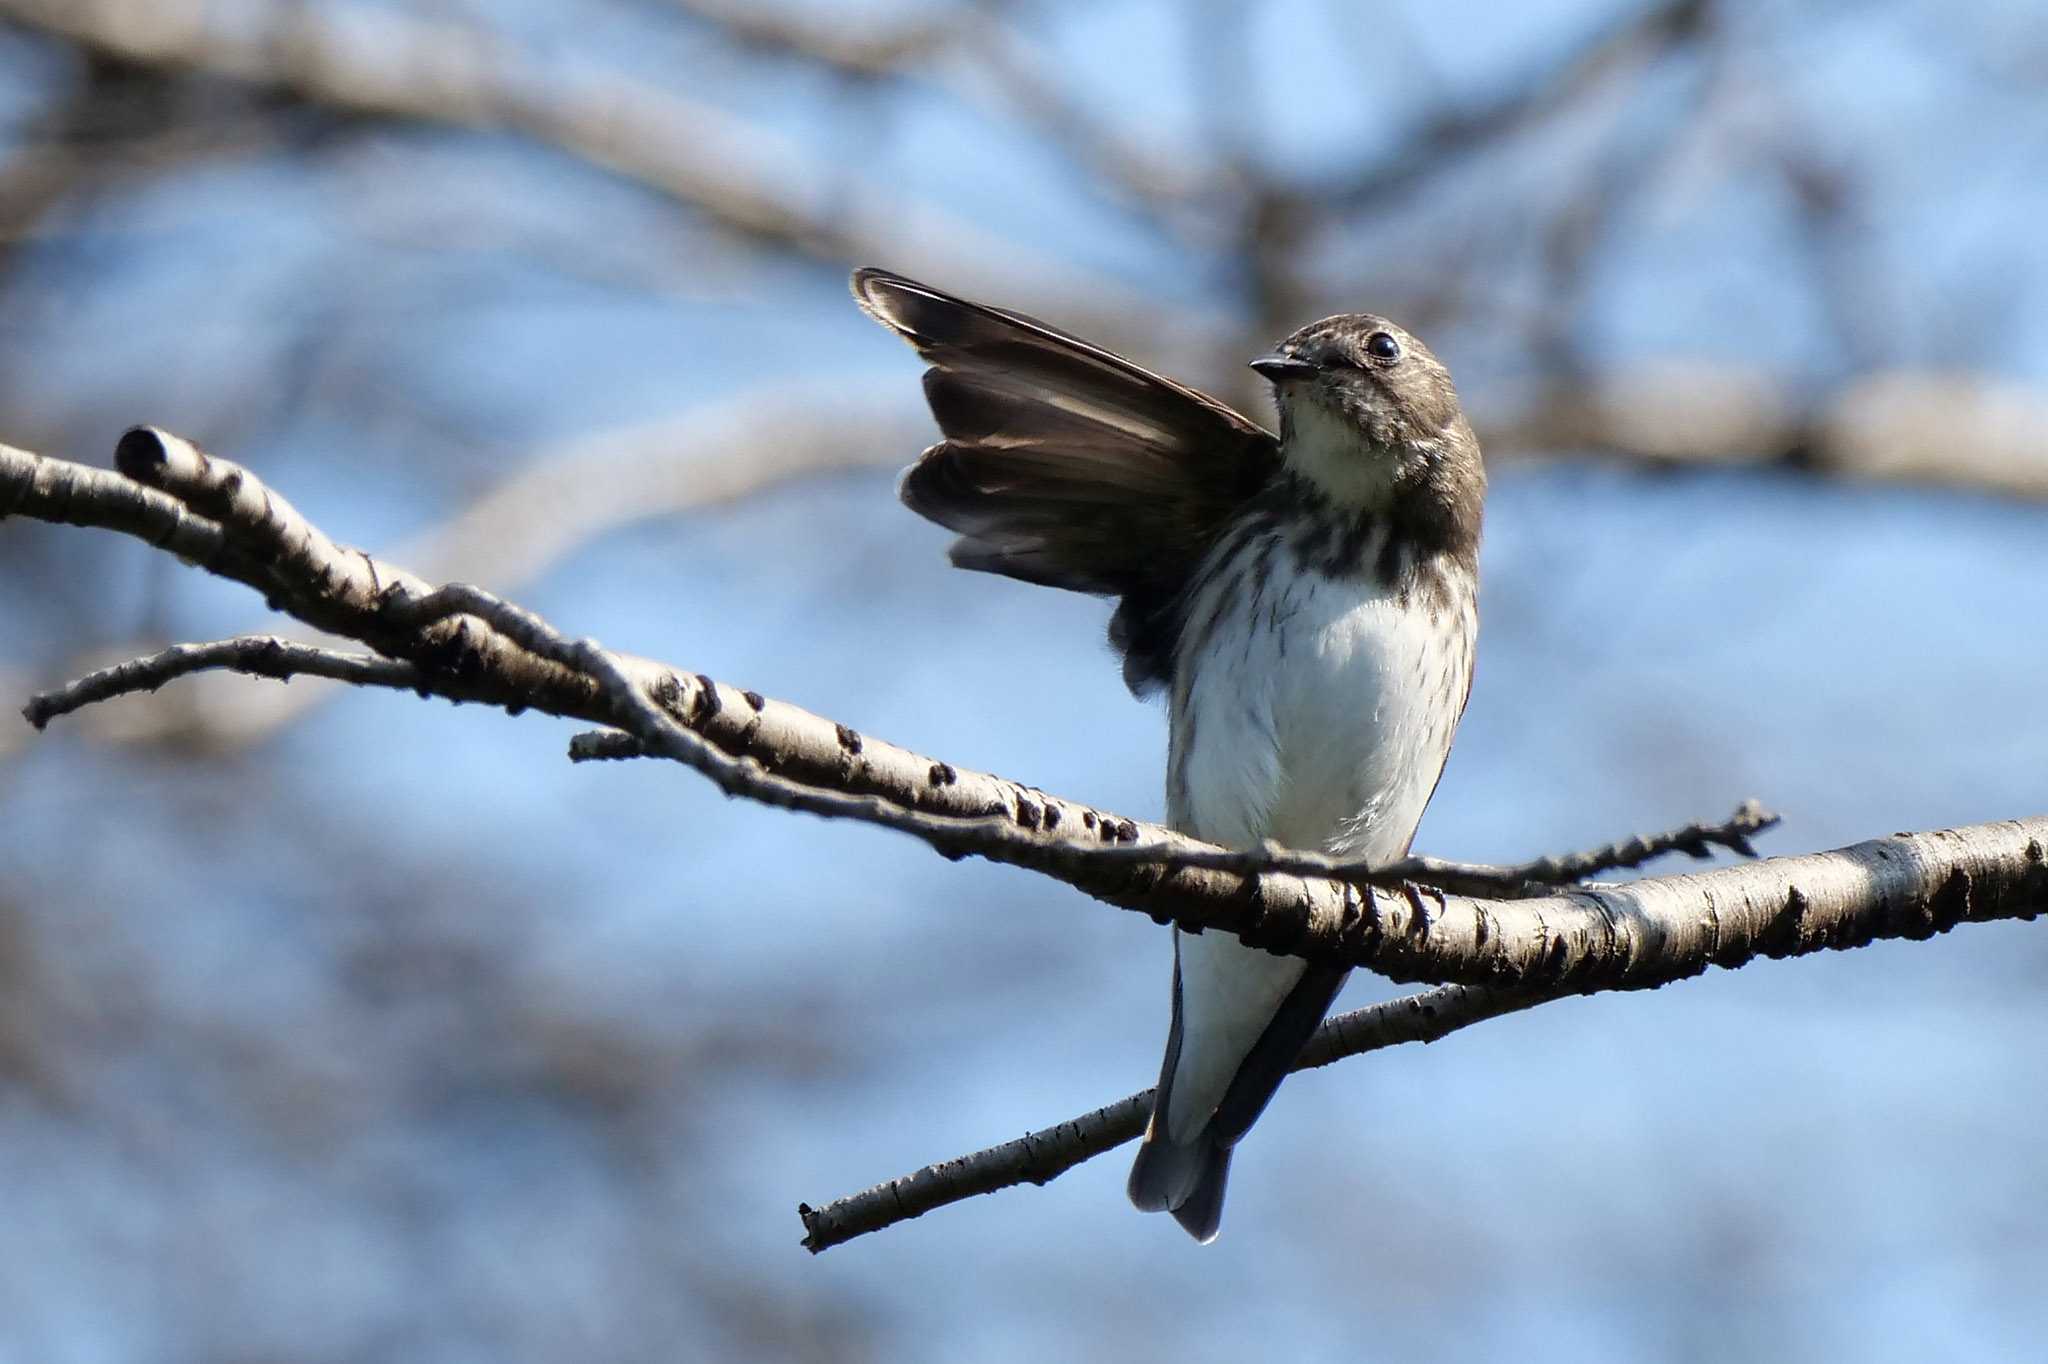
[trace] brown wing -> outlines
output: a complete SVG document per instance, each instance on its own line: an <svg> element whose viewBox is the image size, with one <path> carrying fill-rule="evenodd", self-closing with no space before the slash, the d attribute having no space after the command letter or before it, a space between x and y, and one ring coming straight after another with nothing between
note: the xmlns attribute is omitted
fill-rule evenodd
<svg viewBox="0 0 2048 1364"><path fill-rule="evenodd" d="M1125 680L1140 693L1165 680L1171 656L1177 595L1238 509L1265 485L1279 464L1275 436L1220 401L1024 315L967 301L888 272L864 268L854 273L851 287L860 306L932 362L924 380L927 398L945 439L925 452L903 477L899 495L912 510L960 534L950 553L954 564L1045 585L1122 598L1110 635L1125 655Z"/></svg>

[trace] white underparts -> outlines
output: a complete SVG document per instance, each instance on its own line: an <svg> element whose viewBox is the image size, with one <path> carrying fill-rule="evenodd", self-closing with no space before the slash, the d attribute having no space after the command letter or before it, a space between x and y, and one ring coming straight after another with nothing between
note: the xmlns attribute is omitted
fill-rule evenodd
<svg viewBox="0 0 2048 1364"><path fill-rule="evenodd" d="M1169 817L1176 828L1226 846L1249 847L1265 838L1350 859L1390 860L1404 853L1440 773L1462 705L1476 629L1476 605L1464 591L1447 603L1378 583L1370 574L1329 577L1299 562L1284 535L1271 537L1263 576L1222 568L1207 574L1189 609L1176 671L1169 764ZM1199 1131L1305 965L1244 946L1232 935L1212 932L1179 937L1183 1040L1165 1121L1169 1135L1181 1140ZM1228 538L1217 553L1244 555L1243 542Z"/></svg>

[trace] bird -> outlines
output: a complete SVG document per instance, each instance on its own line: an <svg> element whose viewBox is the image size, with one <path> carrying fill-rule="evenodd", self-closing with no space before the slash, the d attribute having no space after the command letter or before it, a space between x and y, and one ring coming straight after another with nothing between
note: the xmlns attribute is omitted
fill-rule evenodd
<svg viewBox="0 0 2048 1364"><path fill-rule="evenodd" d="M1218 399L1024 314L967 300L886 270L865 267L851 276L858 306L925 358L924 393L942 436L904 472L897 491L909 509L957 534L949 558L960 567L1118 600L1108 631L1134 695L1165 693L1170 717L1165 789L1168 824L1189 836L1237 850L1277 844L1380 865L1404 857L1442 772L1471 690L1478 628L1478 558L1486 480L1481 452L1448 371L1415 336L1380 315L1348 312L1305 325L1249 364L1272 387L1278 434ZM1218 1236L1232 1155L1332 1005L1348 971L1250 947L1226 932L1175 930L1170 1025L1151 1113L1127 1186L1139 1210L1166 1211L1201 1244Z"/></svg>

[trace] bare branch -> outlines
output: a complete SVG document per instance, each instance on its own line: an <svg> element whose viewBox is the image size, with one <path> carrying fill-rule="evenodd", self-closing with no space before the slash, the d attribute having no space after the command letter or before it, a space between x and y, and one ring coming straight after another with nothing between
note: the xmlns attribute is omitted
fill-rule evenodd
<svg viewBox="0 0 2048 1364"><path fill-rule="evenodd" d="M1487 868L1440 862L1430 858L1408 858L1388 871L1414 864L1410 880L1444 889L1478 893L1514 894L1516 886L1558 886L1584 881L1606 871L1635 868L1676 851L1701 859L1711 856L1713 848L1723 848L1751 858L1759 856L1749 839L1779 823L1781 819L1753 799L1740 806L1729 819L1716 823L1693 823L1668 832L1633 837L1590 852L1560 857L1546 857L1504 868Z"/></svg>
<svg viewBox="0 0 2048 1364"><path fill-rule="evenodd" d="M154 691L174 679L209 670L223 670L286 681L299 676L321 677L354 684L413 689L422 687L421 674L411 663L320 648L273 635L240 637L201 644L183 644L90 673L57 689L34 696L23 709L24 719L41 730L50 720L113 697Z"/></svg>
<svg viewBox="0 0 2048 1364"><path fill-rule="evenodd" d="M802 1244L813 1254L963 1199L1028 1182L1042 1186L1077 1165L1139 1137L1150 1114L1154 1091L1149 1089L1090 1112L993 1147L933 1165L815 1208L801 1203L797 1209L807 1231ZM1461 1028L1557 998L1555 994L1516 994L1464 986L1444 986L1326 1019L1293 1068L1296 1072L1405 1042L1432 1042Z"/></svg>
<svg viewBox="0 0 2048 1364"><path fill-rule="evenodd" d="M1753 858L1758 856L1749 838L1782 822L1755 800L1749 800L1723 822L1694 822L1671 831L1631 837L1588 852L1547 856L1507 866L1413 856L1382 864L1343 860L1309 850L1289 849L1270 840L1253 849L1205 849L1151 842L1109 844L1090 850L1090 860L1108 864L1119 862L1226 871L1247 875L1280 872L1406 892L1418 889L1503 898L1535 898L1610 870L1635 868L1677 851L1705 860L1717 846ZM620 760L658 756L630 734L605 729L575 736L569 748L572 761Z"/></svg>
<svg viewBox="0 0 2048 1364"><path fill-rule="evenodd" d="M1636 836L1590 852L1542 858L1511 866L1456 862L1416 855L1383 865L1341 860L1310 851L1287 849L1270 841L1258 849L1201 851L1128 845L1097 850L1090 856L1099 861L1168 862L1175 867L1233 871L1248 875L1275 872L1327 878L1353 885L1405 891L1413 887L1477 896L1534 898L1609 870L1636 867L1675 851L1706 859L1717 846L1755 858L1749 836L1774 826L1780 819L1753 800L1745 802L1730 819L1717 823L1696 822L1665 833Z"/></svg>
<svg viewBox="0 0 2048 1364"><path fill-rule="evenodd" d="M54 523L96 527L123 532L203 568L268 593L270 585L267 569L229 544L217 522L193 514L177 500L113 472L44 457L0 443L0 517L22 515Z"/></svg>
<svg viewBox="0 0 2048 1364"><path fill-rule="evenodd" d="M123 471L156 491L0 446L0 509L173 540L254 575L282 608L408 662L415 691L576 715L616 728L638 749L674 758L708 775L724 790L781 807L861 820L915 835L949 858L972 854L1036 870L1110 903L1194 930L1232 931L1251 946L1373 969L1386 976L1494 987L1433 992L1332 1023L1303 1060L1316 1063L1400 1040L1421 1039L1563 994L1653 987L1719 966L1943 932L1959 923L2035 917L2048 907L2048 816L1880 839L1829 852L1515 900L1361 886L1331 877L1305 854L1260 849L1253 855L1320 871L1276 871L1174 833L905 751L779 702L565 637L539 617L476 587L439 586L332 541L247 471L163 432L138 427L116 450ZM804 1214L814 1249L986 1188L1051 1175L1129 1135L1141 1100L1135 1097L1085 1118ZM1702 826L1537 866L1543 875L1581 875L1674 847L1701 852L1709 842L1740 843L1767 816L1747 808L1729 826ZM620 741L584 742L587 754L618 752ZM126 675L148 679L166 671L144 663Z"/></svg>
<svg viewBox="0 0 2048 1364"><path fill-rule="evenodd" d="M1388 893L1316 873L1232 869L1232 854L1174 833L906 751L781 703L567 638L525 610L472 587L431 587L412 573L336 545L247 471L159 431L140 428L124 437L116 456L129 475L152 482L218 523L227 542L267 562L284 608L419 666L436 693L583 716L626 732L645 747L705 772L724 790L785 808L864 821L915 835L947 857L974 855L1039 871L1107 902L1194 930L1219 928L1272 951L1373 969L1394 979L1525 988L1641 988L1747 960L1937 931L1966 920L2029 916L2037 911L2044 820L1888 840L1831 853L1518 900L1448 894Z"/></svg>
<svg viewBox="0 0 2048 1364"><path fill-rule="evenodd" d="M520 461L519 471L452 517L391 551L391 560L411 564L424 580L490 580L515 589L539 577L582 544L624 524L697 510L754 495L807 478L860 469L893 468L929 436L928 424L842 385L778 393L772 404L756 393L693 410L679 417L576 439ZM254 693L235 677L196 678L192 685L142 706L124 708L118 723L99 730L95 737L132 742L174 741L219 746L255 742L335 695L336 689L316 680L290 689ZM309 627L283 635L308 643L317 633Z"/></svg>

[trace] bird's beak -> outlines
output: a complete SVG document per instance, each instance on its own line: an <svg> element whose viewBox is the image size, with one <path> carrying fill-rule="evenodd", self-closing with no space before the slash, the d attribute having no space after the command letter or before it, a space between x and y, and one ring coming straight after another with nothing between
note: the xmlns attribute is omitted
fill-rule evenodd
<svg viewBox="0 0 2048 1364"><path fill-rule="evenodd" d="M1317 366L1305 360L1275 352L1249 361L1249 366L1263 377L1276 384L1288 380L1298 380L1310 378L1318 372Z"/></svg>

